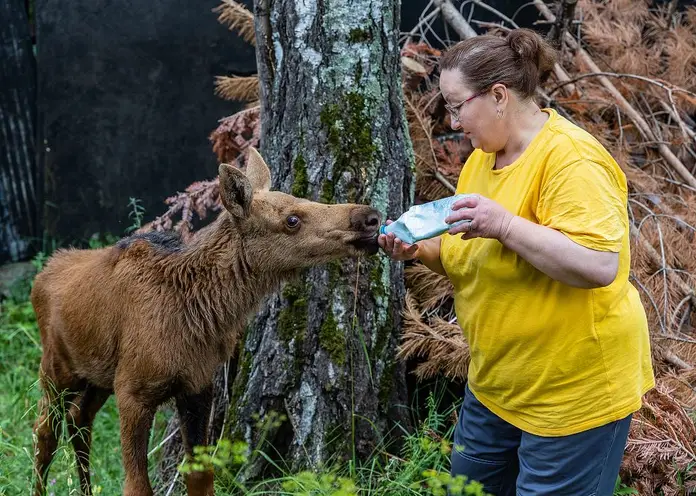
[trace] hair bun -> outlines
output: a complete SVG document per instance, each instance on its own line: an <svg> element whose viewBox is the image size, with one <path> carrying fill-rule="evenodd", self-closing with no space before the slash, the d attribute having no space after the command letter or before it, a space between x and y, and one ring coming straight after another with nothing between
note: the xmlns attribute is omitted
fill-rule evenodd
<svg viewBox="0 0 696 496"><path fill-rule="evenodd" d="M538 67L540 74L549 71L553 66L555 62L555 52L551 46L536 32L530 29L523 28L511 30L507 36L507 43L516 55L523 60L529 60Z"/></svg>
<svg viewBox="0 0 696 496"><path fill-rule="evenodd" d="M464 40L447 49L439 60L439 66L441 73L448 70L456 70L464 83L470 89L477 92L486 90L496 83L501 83L517 93L519 98L526 99L533 97L539 84L546 80L554 66L556 51L546 40L534 31L522 28L510 31L506 37L495 34L485 34Z"/></svg>

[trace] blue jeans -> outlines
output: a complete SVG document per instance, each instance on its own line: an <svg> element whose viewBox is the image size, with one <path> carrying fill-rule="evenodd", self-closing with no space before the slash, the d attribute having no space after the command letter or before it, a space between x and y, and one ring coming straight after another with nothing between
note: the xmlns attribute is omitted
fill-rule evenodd
<svg viewBox="0 0 696 496"><path fill-rule="evenodd" d="M524 432L498 417L476 399L467 386L457 425L454 434L454 444L451 457L451 476L464 475L483 484L485 492L498 496L552 495L557 496L612 496L628 435L631 415L618 421L573 435L558 437L542 437Z"/></svg>

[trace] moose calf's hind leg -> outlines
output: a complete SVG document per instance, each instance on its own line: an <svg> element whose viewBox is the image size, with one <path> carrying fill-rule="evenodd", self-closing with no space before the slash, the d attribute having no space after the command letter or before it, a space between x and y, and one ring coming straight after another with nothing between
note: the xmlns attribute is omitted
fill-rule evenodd
<svg viewBox="0 0 696 496"><path fill-rule="evenodd" d="M150 430L153 422L156 407L146 404L133 395L117 390L116 395L121 427L121 444L123 464L125 473L125 481L124 496L152 496L153 492L148 476L147 453Z"/></svg>
<svg viewBox="0 0 696 496"><path fill-rule="evenodd" d="M62 416L59 405L54 401L51 401L55 396L47 391L41 399L39 404L40 414L34 426L34 434L36 438L35 455L35 469L36 473L35 496L43 496L45 492L46 481L49 467L56 451L60 435Z"/></svg>
<svg viewBox="0 0 696 496"><path fill-rule="evenodd" d="M213 396L212 384L199 393L187 395L177 395L176 400L177 409L180 419L182 437L187 456L192 456L194 446L207 444L207 434ZM214 496L214 478L212 470L202 472L195 472L187 474L186 483L188 496Z"/></svg>
<svg viewBox="0 0 696 496"><path fill-rule="evenodd" d="M84 495L92 495L89 470L89 461L92 433L92 425L96 414L104 404L110 395L111 391L92 386L88 386L86 390L75 400L68 413L67 422L69 433L75 452L81 489Z"/></svg>

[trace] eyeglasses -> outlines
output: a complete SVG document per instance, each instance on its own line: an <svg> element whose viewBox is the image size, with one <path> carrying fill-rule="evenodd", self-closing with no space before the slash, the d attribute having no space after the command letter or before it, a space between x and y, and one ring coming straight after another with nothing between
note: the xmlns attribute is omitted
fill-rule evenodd
<svg viewBox="0 0 696 496"><path fill-rule="evenodd" d="M454 106L447 104L444 105L445 109L450 113L452 120L459 120L459 112L461 107L466 103L478 97L483 95L488 92L488 89L480 92L470 97L458 104Z"/></svg>

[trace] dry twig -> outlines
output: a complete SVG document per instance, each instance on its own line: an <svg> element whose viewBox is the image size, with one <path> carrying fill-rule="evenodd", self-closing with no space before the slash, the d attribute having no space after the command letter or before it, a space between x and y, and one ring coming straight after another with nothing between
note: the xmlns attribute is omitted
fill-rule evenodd
<svg viewBox="0 0 696 496"><path fill-rule="evenodd" d="M653 141L657 141L655 135L650 127L641 115L625 98L607 78L607 76L602 75L598 78L605 88L610 92L617 102L646 138ZM657 146L660 153L668 164L675 169L685 182L693 187L696 187L696 179L691 173L669 148L665 143L658 143ZM569 33L566 33L566 40L593 73L602 73L601 69L596 64L590 56L575 40ZM536 0L535 4L539 10L549 21L554 22L555 17L542 0Z"/></svg>

